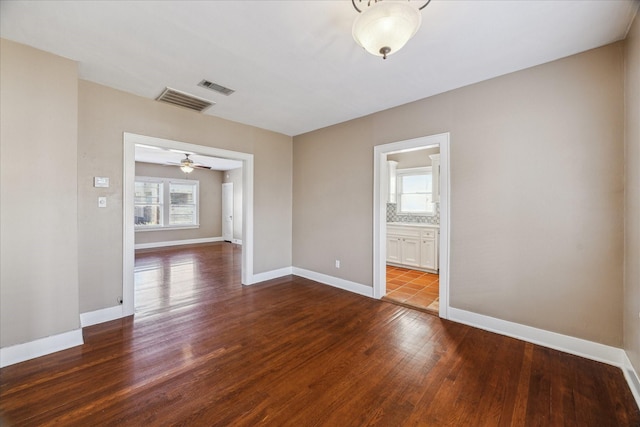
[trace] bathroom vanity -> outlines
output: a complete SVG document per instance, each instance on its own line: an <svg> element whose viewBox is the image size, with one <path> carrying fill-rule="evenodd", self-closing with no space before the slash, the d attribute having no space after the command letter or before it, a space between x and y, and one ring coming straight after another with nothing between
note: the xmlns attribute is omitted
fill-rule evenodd
<svg viewBox="0 0 640 427"><path fill-rule="evenodd" d="M387 255L386 260L388 264L423 270L431 272L438 272L438 253L439 225L416 223L387 223L386 248Z"/></svg>

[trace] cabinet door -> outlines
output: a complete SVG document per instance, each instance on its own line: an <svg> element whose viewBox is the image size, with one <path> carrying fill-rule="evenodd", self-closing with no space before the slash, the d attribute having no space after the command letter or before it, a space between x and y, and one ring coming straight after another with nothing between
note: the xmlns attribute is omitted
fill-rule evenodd
<svg viewBox="0 0 640 427"><path fill-rule="evenodd" d="M387 253L386 258L388 262L401 263L401 239L397 237L393 236L387 236L386 243L386 249Z"/></svg>
<svg viewBox="0 0 640 427"><path fill-rule="evenodd" d="M420 239L414 238L402 238L402 264L418 267L420 266Z"/></svg>
<svg viewBox="0 0 640 427"><path fill-rule="evenodd" d="M421 249L421 256L420 267L435 270L437 270L437 261L436 256L437 256L435 239L430 238L422 240Z"/></svg>

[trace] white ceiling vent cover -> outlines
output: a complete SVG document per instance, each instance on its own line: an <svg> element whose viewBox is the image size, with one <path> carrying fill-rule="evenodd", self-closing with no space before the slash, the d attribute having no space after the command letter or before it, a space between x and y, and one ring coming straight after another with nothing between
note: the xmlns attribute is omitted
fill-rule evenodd
<svg viewBox="0 0 640 427"><path fill-rule="evenodd" d="M211 90L212 90L225 95L228 96L235 92L234 90L228 88L218 84L211 82L207 80L203 80L197 85Z"/></svg>
<svg viewBox="0 0 640 427"><path fill-rule="evenodd" d="M156 99L156 100L202 112L203 111L215 104L215 102L196 97L190 94L167 87Z"/></svg>

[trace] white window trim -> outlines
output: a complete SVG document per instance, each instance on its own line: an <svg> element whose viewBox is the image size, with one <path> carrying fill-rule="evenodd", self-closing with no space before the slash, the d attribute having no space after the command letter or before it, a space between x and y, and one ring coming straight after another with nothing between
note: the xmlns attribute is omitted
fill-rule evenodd
<svg viewBox="0 0 640 427"><path fill-rule="evenodd" d="M155 226L137 226L140 228L135 229L135 232L139 232L160 231L183 230L188 229L198 229L200 225L186 225L182 226L176 225L163 227Z"/></svg>
<svg viewBox="0 0 640 427"><path fill-rule="evenodd" d="M163 193L162 198L162 217L163 225L158 226L154 225L149 226L139 225L134 226L135 232L161 231L194 229L200 228L199 219L200 198L199 193L199 180L189 180L174 178L169 178L142 176L136 176L134 182L146 182L159 183L163 184L162 189ZM195 185L195 198L196 202L195 219L195 224L177 225L169 225L170 211L170 184L190 184Z"/></svg>
<svg viewBox="0 0 640 427"><path fill-rule="evenodd" d="M402 177L404 176L430 173L432 177L432 186L433 184L433 175L432 166L422 167L396 169L397 206L397 215L405 215L423 217L431 217L436 215L435 206L435 202L432 202L434 208L432 212L406 212L402 211L401 202L403 192L402 191ZM433 199L433 187L431 193Z"/></svg>

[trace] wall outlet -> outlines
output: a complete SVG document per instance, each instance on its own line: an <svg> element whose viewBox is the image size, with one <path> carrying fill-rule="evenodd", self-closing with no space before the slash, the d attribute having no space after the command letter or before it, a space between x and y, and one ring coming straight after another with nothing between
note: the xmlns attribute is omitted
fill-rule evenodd
<svg viewBox="0 0 640 427"><path fill-rule="evenodd" d="M98 207L101 208L105 208L107 205L107 198L105 197L98 197Z"/></svg>
<svg viewBox="0 0 640 427"><path fill-rule="evenodd" d="M336 268L340 268L340 260L336 260L335 262L335 266Z"/></svg>

